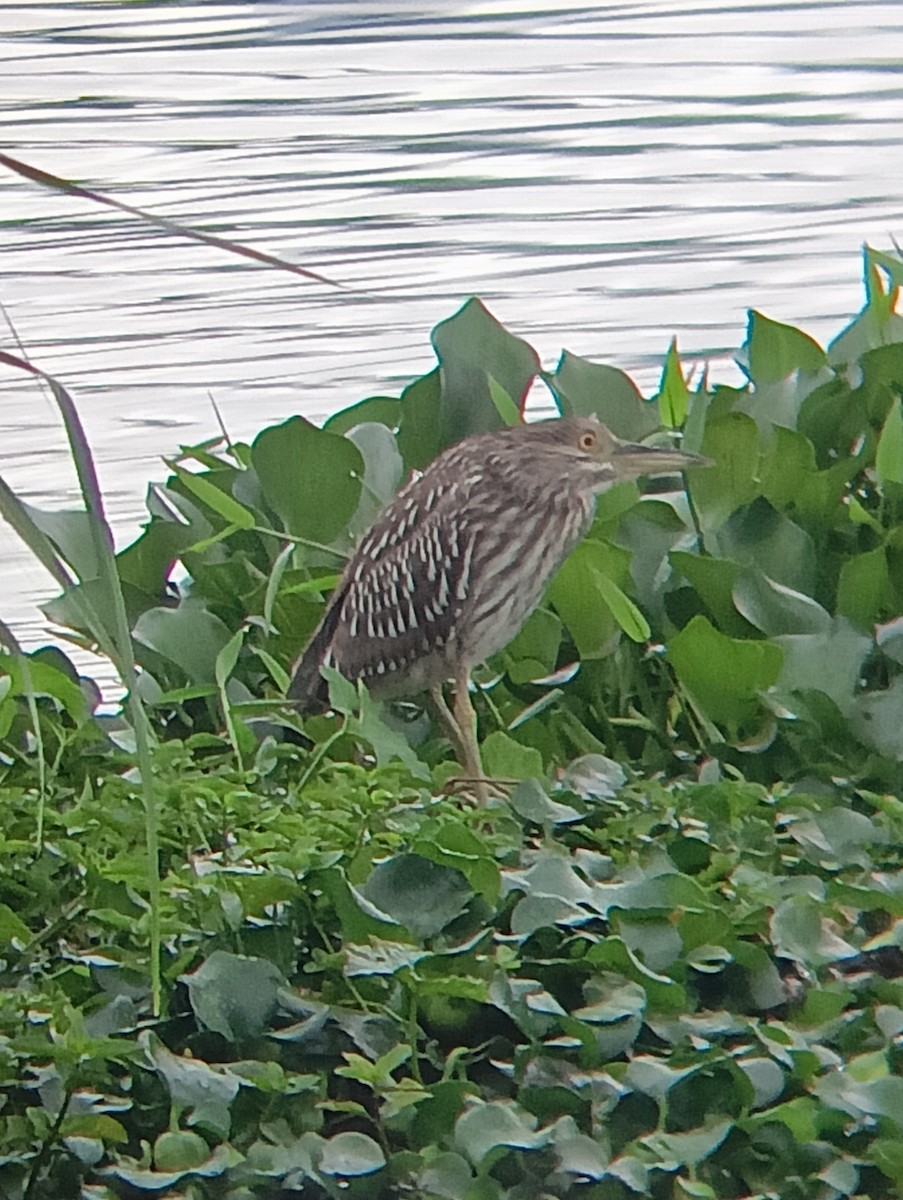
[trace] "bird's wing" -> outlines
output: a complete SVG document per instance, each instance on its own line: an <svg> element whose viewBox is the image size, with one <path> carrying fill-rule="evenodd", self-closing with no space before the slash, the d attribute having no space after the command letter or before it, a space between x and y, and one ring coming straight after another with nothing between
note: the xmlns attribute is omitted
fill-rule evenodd
<svg viewBox="0 0 903 1200"><path fill-rule="evenodd" d="M340 609L330 640L329 658L347 677L370 679L400 677L417 662L434 655L444 657L466 598L474 543L462 520L458 485L453 483L441 489L411 488L400 494L366 535L347 570L344 591L336 606Z"/></svg>

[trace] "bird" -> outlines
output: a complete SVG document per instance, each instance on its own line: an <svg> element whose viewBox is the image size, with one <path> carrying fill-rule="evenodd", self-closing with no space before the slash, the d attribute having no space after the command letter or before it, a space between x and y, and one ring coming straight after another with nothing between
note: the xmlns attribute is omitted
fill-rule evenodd
<svg viewBox="0 0 903 1200"><path fill-rule="evenodd" d="M354 551L305 650L294 666L286 696L304 716L328 707L328 689L320 667L332 666L351 682L363 681L374 698L389 700L429 693L446 728L465 778L474 784L479 805L488 803L489 785L483 774L469 685L472 670L511 641L541 601L547 585L592 525L598 496L616 484L643 476L677 472L708 461L695 454L620 440L595 415L542 419L464 438L439 454L422 473L415 473L377 517ZM442 688L451 680L454 688L453 708L448 705Z"/></svg>

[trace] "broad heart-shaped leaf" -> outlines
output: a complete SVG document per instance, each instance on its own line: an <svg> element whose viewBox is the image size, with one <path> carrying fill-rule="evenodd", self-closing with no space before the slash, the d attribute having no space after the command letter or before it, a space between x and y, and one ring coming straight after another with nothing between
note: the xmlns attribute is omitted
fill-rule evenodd
<svg viewBox="0 0 903 1200"><path fill-rule="evenodd" d="M442 387L439 367L413 382L402 392L397 443L407 471L424 469L437 455L442 447L440 421Z"/></svg>
<svg viewBox="0 0 903 1200"><path fill-rule="evenodd" d="M164 1171L189 1171L201 1165L209 1156L209 1148L205 1140L198 1135L189 1131L174 1131L168 1130L158 1137L154 1145L154 1162L157 1169Z"/></svg>
<svg viewBox="0 0 903 1200"><path fill-rule="evenodd" d="M769 636L826 633L831 625L831 615L811 597L777 583L758 569L748 566L736 581L733 590L733 600L738 611L751 624Z"/></svg>
<svg viewBox="0 0 903 1200"><path fill-rule="evenodd" d="M786 379L796 371L815 373L827 362L825 353L815 340L800 330L773 320L754 310L750 310L747 338L747 344L750 373L754 383L776 383Z"/></svg>
<svg viewBox="0 0 903 1200"><path fill-rule="evenodd" d="M403 762L414 777L425 780L429 778L429 769L417 756L416 752L398 729L390 726L383 718L383 705L371 698L363 682L359 681L357 687L357 713L346 720L346 730L351 736L361 738L369 744L376 757L379 767L397 758ZM347 689L336 683L337 699L347 695ZM330 681L330 697L332 702L334 684Z"/></svg>
<svg viewBox="0 0 903 1200"><path fill-rule="evenodd" d="M838 614L848 617L853 623L862 628L869 628L876 622L895 615L895 598L888 563L888 554L886 546L879 546L873 550L846 559L841 568L837 589L836 606Z"/></svg>
<svg viewBox="0 0 903 1200"><path fill-rule="evenodd" d="M323 429L336 434L344 434L360 424L378 422L392 429L396 428L401 418L401 401L397 398L378 396L366 399L339 411L327 419L323 425Z"/></svg>
<svg viewBox="0 0 903 1200"><path fill-rule="evenodd" d="M751 504L735 512L714 537L720 555L741 564L756 567L776 583L805 595L812 595L816 589L817 561L815 546L809 534L783 514L777 511L762 497Z"/></svg>
<svg viewBox="0 0 903 1200"><path fill-rule="evenodd" d="M196 531L193 526L186 526L174 520L152 518L139 537L117 555L117 566L121 581L130 584L150 596L158 598L162 595L174 563L183 550L210 534L211 528L207 521L201 522L202 528Z"/></svg>
<svg viewBox="0 0 903 1200"><path fill-rule="evenodd" d="M189 597L182 600L177 608L156 607L144 612L136 623L133 633L136 640L169 661L178 665L190 681L201 684L215 683L217 657L230 640L230 631L220 619L206 609L204 601L198 598Z"/></svg>
<svg viewBox="0 0 903 1200"><path fill-rule="evenodd" d="M84 510L45 511L19 501L34 523L50 540L62 558L72 569L79 580L84 581L96 579L99 574L95 536L97 528L96 518Z"/></svg>
<svg viewBox="0 0 903 1200"><path fill-rule="evenodd" d="M725 415L713 416L707 423L700 451L715 464L706 470L691 472L689 479L689 489L704 529L715 530L737 509L753 500L759 492L758 475L760 451L759 431L754 421L744 413L730 412Z"/></svg>
<svg viewBox="0 0 903 1200"><path fill-rule="evenodd" d="M325 1143L318 1164L318 1169L324 1174L339 1178L370 1175L384 1167L386 1162L383 1152L378 1144L371 1138L365 1134L353 1131L345 1131L335 1135Z"/></svg>
<svg viewBox="0 0 903 1200"><path fill-rule="evenodd" d="M225 1175L230 1168L235 1166L239 1156L230 1145L220 1144L212 1151L204 1162L189 1170L162 1171L129 1164L134 1161L123 1157L112 1165L100 1168L98 1174L120 1179L134 1189L152 1196L165 1191L169 1196L178 1194L171 1189L191 1175L207 1178ZM222 1135L228 1135L227 1126Z"/></svg>
<svg viewBox="0 0 903 1200"><path fill-rule="evenodd" d="M202 1060L185 1058L172 1054L155 1034L145 1030L139 1039L153 1066L166 1083L176 1110L190 1112L189 1123L212 1129L221 1136L228 1136L231 1122L230 1107L239 1091L240 1079L226 1068L215 1069Z"/></svg>
<svg viewBox="0 0 903 1200"><path fill-rule="evenodd" d="M811 967L816 967L857 955L857 948L840 938L829 926L820 903L809 896L795 895L782 901L774 911L771 921L771 934L776 953Z"/></svg>
<svg viewBox="0 0 903 1200"><path fill-rule="evenodd" d="M472 297L453 316L437 325L432 332L432 342L439 362L442 389L440 423L441 443L443 447L471 434L502 428L504 423L492 398L489 380L493 378L521 409L531 384L541 365L536 351L524 341L507 331L478 299Z"/></svg>
<svg viewBox="0 0 903 1200"><path fill-rule="evenodd" d="M842 460L824 471L818 469L815 448L810 440L800 432L778 426L774 428L770 444L761 464L761 486L764 497L777 509L807 524L811 522L829 528L833 527L848 481L858 469L855 459Z"/></svg>
<svg viewBox="0 0 903 1200"><path fill-rule="evenodd" d="M629 553L620 547L589 537L575 549L553 580L548 591L548 596L571 635L582 658L598 656L607 650L620 628L599 585L599 575L608 576L621 590L629 587Z"/></svg>
<svg viewBox="0 0 903 1200"><path fill-rule="evenodd" d="M364 899L392 920L423 940L432 937L462 913L473 894L463 875L457 870L439 865L415 854L401 854L376 866L365 884L359 890Z"/></svg>
<svg viewBox="0 0 903 1200"><path fill-rule="evenodd" d="M551 1137L551 1131L547 1129L537 1131L535 1118L520 1107L503 1101L494 1101L490 1103L476 1103L457 1119L454 1133L455 1143L474 1165L479 1166L488 1155L499 1156L501 1152L511 1149L530 1151L540 1149L547 1145Z"/></svg>
<svg viewBox="0 0 903 1200"><path fill-rule="evenodd" d="M733 636L750 636L755 628L737 612L733 598L733 589L746 568L727 559L700 556L683 551L672 551L668 558L675 570L684 576L723 632Z"/></svg>
<svg viewBox="0 0 903 1200"><path fill-rule="evenodd" d="M534 747L523 745L501 730L495 730L482 742L482 759L485 770L490 777L524 780L534 779L543 775L543 765L541 752Z"/></svg>
<svg viewBox="0 0 903 1200"><path fill-rule="evenodd" d="M713 721L734 726L753 716L758 706L758 696L775 683L779 675L783 659L781 648L768 642L748 641L730 638L718 632L705 617L697 616L669 642L668 657L681 681Z"/></svg>
<svg viewBox="0 0 903 1200"><path fill-rule="evenodd" d="M510 679L515 683L523 683L550 674L555 670L562 633L562 623L558 616L548 609L541 608L534 611L519 632L503 651L503 659Z"/></svg>
<svg viewBox="0 0 903 1200"><path fill-rule="evenodd" d="M888 689L862 694L856 698L851 723L855 732L865 744L873 747L889 759L903 762L903 677L898 676Z"/></svg>
<svg viewBox="0 0 903 1200"><path fill-rule="evenodd" d="M376 422L368 422L354 426L345 435L356 445L365 463L359 505L349 523L349 531L356 540L370 527L380 510L392 499L399 487L403 476L403 462L394 436L386 425Z"/></svg>
<svg viewBox="0 0 903 1200"><path fill-rule="evenodd" d="M301 417L293 417L282 424L265 429L252 444L252 462L265 497L284 523L287 532L323 543L330 543L345 530L359 503L364 465L359 449L348 439L320 429Z"/></svg>
<svg viewBox="0 0 903 1200"><path fill-rule="evenodd" d="M872 652L872 638L857 630L844 618L835 618L826 630L808 634L801 633L776 637L775 642L782 650L784 658L777 685L780 692L789 693L817 690L828 695L844 715L849 716L853 710L855 695L858 689L865 659Z"/></svg>
<svg viewBox="0 0 903 1200"><path fill-rule="evenodd" d="M595 415L617 436L629 441L638 441L658 427L658 418L654 406L644 400L635 384L623 371L607 365L594 363L564 349L554 374L543 376L554 394L562 416L584 416Z"/></svg>
<svg viewBox="0 0 903 1200"><path fill-rule="evenodd" d="M713 1153L724 1141L733 1127L733 1122L729 1120L722 1120L704 1129L672 1134L656 1132L643 1137L640 1141L656 1158L684 1166L695 1166Z"/></svg>
<svg viewBox="0 0 903 1200"><path fill-rule="evenodd" d="M192 1007L198 1020L207 1028L220 1034L231 1042L259 1036L268 1027L276 1009L278 988L285 985L284 977L275 964L265 959L239 956L216 949L197 970L180 978L187 984Z"/></svg>
<svg viewBox="0 0 903 1200"><path fill-rule="evenodd" d="M526 820L542 825L570 824L583 819L584 813L570 806L552 800L537 779L529 779L517 785L510 793L508 804L513 811Z"/></svg>

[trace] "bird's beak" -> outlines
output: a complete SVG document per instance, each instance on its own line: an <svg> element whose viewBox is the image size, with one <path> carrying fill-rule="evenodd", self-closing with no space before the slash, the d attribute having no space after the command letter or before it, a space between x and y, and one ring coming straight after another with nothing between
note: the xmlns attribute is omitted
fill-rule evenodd
<svg viewBox="0 0 903 1200"><path fill-rule="evenodd" d="M711 460L702 456L667 447L661 448L616 440L611 457L621 480L632 479L647 475L657 475L680 472L692 467L703 467L713 465Z"/></svg>

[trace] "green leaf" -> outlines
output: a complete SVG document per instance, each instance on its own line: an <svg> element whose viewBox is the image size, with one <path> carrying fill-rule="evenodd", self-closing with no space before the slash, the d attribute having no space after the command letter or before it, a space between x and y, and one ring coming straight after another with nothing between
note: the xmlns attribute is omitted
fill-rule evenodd
<svg viewBox="0 0 903 1200"><path fill-rule="evenodd" d="M453 1200L468 1194L473 1178L471 1168L462 1156L451 1152L441 1152L431 1158L418 1177L418 1181L422 1196L440 1197L444 1200Z"/></svg>
<svg viewBox="0 0 903 1200"><path fill-rule="evenodd" d="M858 695L851 713L851 725L858 736L866 745L871 746L891 760L903 761L903 740L900 733L903 728L903 676L897 676L889 688Z"/></svg>
<svg viewBox="0 0 903 1200"><path fill-rule="evenodd" d="M734 589L738 580L743 577L744 567L727 559L696 555L683 551L673 551L668 555L671 565L690 583L709 613L714 618L722 632L734 636L751 635L755 629L738 613L734 603Z"/></svg>
<svg viewBox="0 0 903 1200"><path fill-rule="evenodd" d="M241 1080L226 1069L215 1070L205 1062L196 1058L185 1058L172 1054L154 1034L146 1031L139 1038L152 1065L166 1083L173 1104L178 1110L190 1112L192 1124L210 1129L222 1137L228 1136L231 1122L230 1108L239 1090Z"/></svg>
<svg viewBox="0 0 903 1200"><path fill-rule="evenodd" d="M609 649L620 628L601 593L598 576L605 576L619 586L629 586L629 553L622 548L588 537L572 553L550 584L548 597L571 634L582 658L597 657Z"/></svg>
<svg viewBox="0 0 903 1200"><path fill-rule="evenodd" d="M806 895L795 895L781 902L776 909L771 920L771 931L776 953L809 966L819 966L854 956L857 952L856 948L833 932L829 927L819 903Z"/></svg>
<svg viewBox="0 0 903 1200"><path fill-rule="evenodd" d="M358 682L356 702L359 715L351 716L346 720L346 730L354 737L362 739L372 748L379 766L385 765L397 758L406 766L413 777L423 780L429 779L429 769L419 758L402 733L389 725L383 719L383 705L371 698L363 682ZM335 683L330 675L330 701L336 708L340 707L333 699Z"/></svg>
<svg viewBox="0 0 903 1200"><path fill-rule="evenodd" d="M651 631L648 623L640 610L609 576L593 568L593 576L600 595L603 599L620 627L634 642L643 643L649 639Z"/></svg>
<svg viewBox="0 0 903 1200"><path fill-rule="evenodd" d="M689 392L683 373L677 348L676 336L672 341L665 360L657 400L662 423L666 427L672 429L681 429L686 421L689 403Z"/></svg>
<svg viewBox="0 0 903 1200"><path fill-rule="evenodd" d="M321 430L301 417L292 417L281 425L270 427L257 436L252 446L252 462L265 498L282 520L288 533L329 544L345 530L359 503L364 465L359 449L347 438Z"/></svg>
<svg viewBox="0 0 903 1200"><path fill-rule="evenodd" d="M716 1122L706 1129L693 1130L689 1132L669 1134L655 1132L640 1139L641 1143L655 1156L682 1166L694 1167L707 1158L719 1148L725 1140L733 1127L733 1122L728 1119Z"/></svg>
<svg viewBox="0 0 903 1200"><path fill-rule="evenodd" d="M658 426L655 407L643 399L637 387L625 373L614 367L589 361L565 350L562 354L554 374L543 376L555 395L562 416L597 416L616 436L629 441L640 441Z"/></svg>
<svg viewBox="0 0 903 1200"><path fill-rule="evenodd" d="M441 392L440 372L438 368L411 383L403 392L401 399L401 414L397 439L406 470L422 470L435 458L442 448L440 420Z"/></svg>
<svg viewBox="0 0 903 1200"><path fill-rule="evenodd" d="M488 381L490 397L504 425L508 427L512 427L521 424L523 420L520 410L508 392L490 375Z"/></svg>
<svg viewBox="0 0 903 1200"><path fill-rule="evenodd" d="M555 802L549 797L536 779L530 779L516 786L511 793L508 802L512 810L526 820L543 825L568 824L581 820L584 814L571 806Z"/></svg>
<svg viewBox="0 0 903 1200"><path fill-rule="evenodd" d="M837 587L836 610L838 614L846 617L860 628L869 629L873 624L894 612L895 601L888 565L887 550L883 545L875 549L846 559L841 566Z"/></svg>
<svg viewBox="0 0 903 1200"><path fill-rule="evenodd" d="M812 596L816 589L818 558L812 537L802 528L783 514L776 512L766 500L761 498L734 513L716 534L717 549L722 556L744 565L756 567L777 584L807 596Z"/></svg>
<svg viewBox="0 0 903 1200"><path fill-rule="evenodd" d="M515 683L524 683L549 675L555 670L562 634L562 622L556 614L545 608L539 608L533 612L515 637L504 650L503 655L510 679Z"/></svg>
<svg viewBox="0 0 903 1200"><path fill-rule="evenodd" d="M535 1130L536 1120L528 1113L514 1104L501 1101L496 1101L489 1103L476 1103L456 1120L454 1132L455 1143L477 1168L491 1155L493 1159L500 1156L498 1152L513 1149L532 1151L544 1148L551 1140L551 1129Z"/></svg>
<svg viewBox="0 0 903 1200"><path fill-rule="evenodd" d="M355 540L361 537L369 528L383 507L393 498L401 483L403 475L403 462L394 436L384 424L370 422L353 427L346 436L358 448L364 463L361 494L357 510L349 521L349 531Z"/></svg>
<svg viewBox="0 0 903 1200"><path fill-rule="evenodd" d="M544 773L542 755L536 748L523 745L502 731L496 730L482 742L481 753L484 770L490 778L524 780L542 777Z"/></svg>
<svg viewBox="0 0 903 1200"><path fill-rule="evenodd" d="M708 421L700 452L711 459L714 465L706 470L690 473L689 489L704 528L710 530L718 529L734 511L752 501L759 492L758 473L760 453L759 432L755 422L745 414L736 412Z"/></svg>
<svg viewBox="0 0 903 1200"><path fill-rule="evenodd" d="M511 334L496 320L480 300L472 297L452 317L438 324L432 332L432 341L441 369L440 445L444 447L468 435L500 428L504 423L492 399L490 377L512 400L520 411L533 379L540 369L540 362L535 350L524 341Z"/></svg>
<svg viewBox="0 0 903 1200"><path fill-rule="evenodd" d="M402 408L400 399L381 396L376 396L361 401L335 413L324 422L323 429L335 434L346 434L353 428L363 423L377 422L395 430L400 421Z"/></svg>
<svg viewBox="0 0 903 1200"><path fill-rule="evenodd" d="M223 689L226 683L231 676L237 664L244 639L244 632L240 629L232 637L226 645L220 650L215 662L215 680L219 688Z"/></svg>
<svg viewBox="0 0 903 1200"><path fill-rule="evenodd" d="M32 935L28 927L7 904L3 903L0 907L0 945L10 948L15 940L22 948L31 941Z"/></svg>
<svg viewBox="0 0 903 1200"><path fill-rule="evenodd" d="M776 582L759 570L748 566L734 585L733 598L736 609L748 622L769 636L812 634L827 634L831 626L831 615L812 598Z"/></svg>
<svg viewBox="0 0 903 1200"><path fill-rule="evenodd" d="M901 399L897 398L890 409L879 438L875 456L875 469L882 484L890 483L903 484L903 407L901 407Z"/></svg>
<svg viewBox="0 0 903 1200"><path fill-rule="evenodd" d="M165 459L167 464L183 485L193 496L218 515L229 525L239 529L252 529L257 523L255 516L251 511L239 503L228 493L214 483L210 477L189 472L170 459ZM224 472L227 479L231 479L232 472Z"/></svg>
<svg viewBox="0 0 903 1200"><path fill-rule="evenodd" d="M338 1178L353 1178L372 1174L382 1169L386 1163L385 1157L378 1143L365 1134L353 1131L348 1131L337 1134L325 1142L317 1167L323 1174Z"/></svg>
<svg viewBox="0 0 903 1200"><path fill-rule="evenodd" d="M415 854L401 854L377 865L360 891L360 895L377 910L421 939L433 937L454 920L464 911L473 894L465 878L458 870L442 866Z"/></svg>
<svg viewBox="0 0 903 1200"><path fill-rule="evenodd" d="M181 978L187 984L191 1003L198 1020L209 1029L232 1041L255 1037L268 1028L276 1009L278 988L285 986L284 977L274 964L264 959L240 956L216 949L197 970Z"/></svg>
<svg viewBox="0 0 903 1200"><path fill-rule="evenodd" d="M36 696L46 696L55 701L77 724L81 724L88 715L88 707L85 694L76 681L63 669L58 669L50 662L37 658L40 651L33 655L26 656L27 670L31 688ZM0 652L0 676L8 680L8 694L17 697L27 696L29 686L21 658L16 655L10 655ZM62 667L66 665L65 657L59 653Z"/></svg>
<svg viewBox="0 0 903 1200"><path fill-rule="evenodd" d="M798 370L813 373L819 370L827 362L825 353L815 340L795 327L777 322L754 310L750 310L747 340L751 376L755 383L773 383L782 381Z"/></svg>
<svg viewBox="0 0 903 1200"><path fill-rule="evenodd" d="M347 944L345 956L345 975L350 978L361 976L393 976L402 971L409 971L428 955L426 951L402 942L392 942L371 935L368 945Z"/></svg>
<svg viewBox="0 0 903 1200"><path fill-rule="evenodd" d="M727 637L716 630L705 617L697 616L669 642L668 656L680 680L713 721L733 727L752 717L758 708L759 696L777 681L784 657L779 647L770 643L746 641Z"/></svg>
<svg viewBox="0 0 903 1200"><path fill-rule="evenodd" d="M167 1131L160 1135L154 1143L154 1163L157 1170L167 1172L185 1172L193 1170L205 1162L211 1153L205 1140L198 1135L188 1131Z"/></svg>
<svg viewBox="0 0 903 1200"><path fill-rule="evenodd" d="M830 697L842 713L850 715L855 694L858 690L864 662L872 649L872 639L853 628L848 621L838 617L823 633L782 636L774 640L785 655L777 685L780 691L791 692L821 691Z"/></svg>
<svg viewBox="0 0 903 1200"><path fill-rule="evenodd" d="M188 679L197 684L207 684L216 682L216 666L219 655L231 640L229 629L220 618L208 611L202 600L189 597L182 600L177 608L154 607L142 614L135 626L133 633L135 640L178 666Z"/></svg>
<svg viewBox="0 0 903 1200"><path fill-rule="evenodd" d="M43 532L61 557L73 571L80 581L98 579L100 569L96 549L97 545L96 522L90 513L83 510L68 510L44 511L21 501L22 508L31 518L35 526Z"/></svg>

